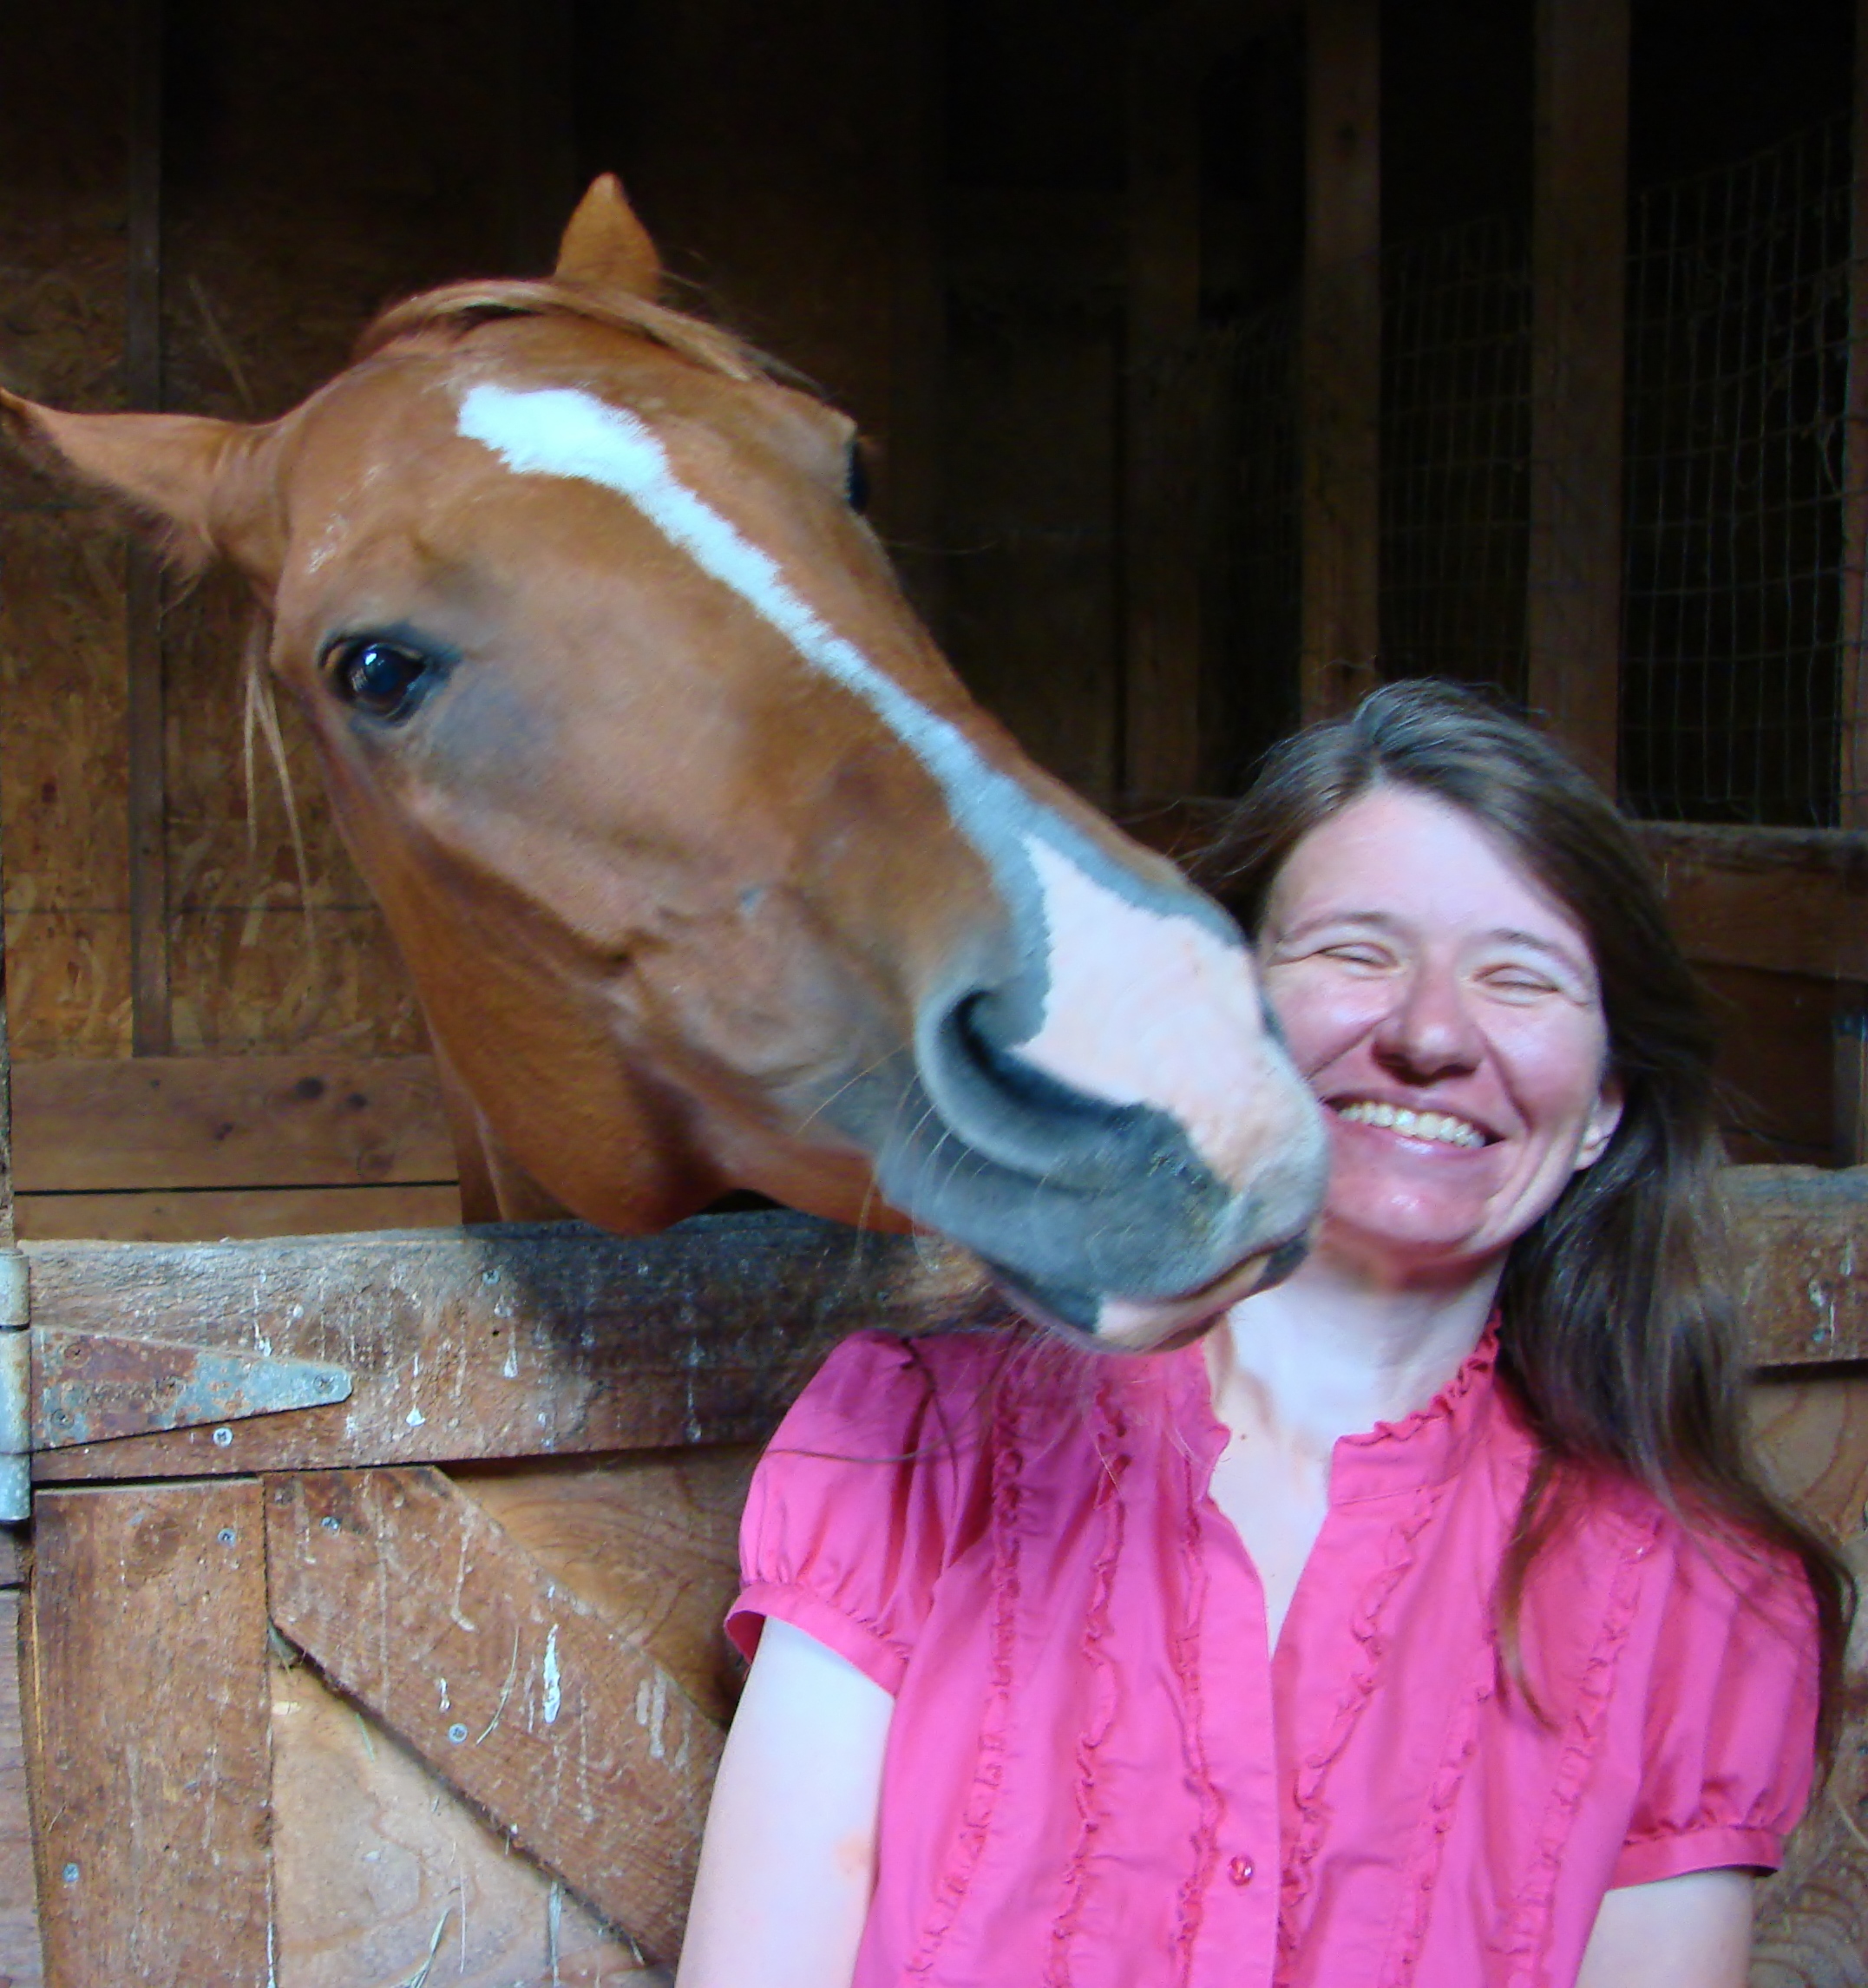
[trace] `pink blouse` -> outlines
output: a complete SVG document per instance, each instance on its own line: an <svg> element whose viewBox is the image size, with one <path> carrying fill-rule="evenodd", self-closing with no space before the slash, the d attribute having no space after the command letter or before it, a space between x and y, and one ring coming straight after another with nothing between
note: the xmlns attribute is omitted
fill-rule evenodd
<svg viewBox="0 0 1868 1988"><path fill-rule="evenodd" d="M1705 1867L1773 1865L1811 1787L1816 1669L1812 1606L1799 1571L1688 1534L1646 1495L1609 1482L1576 1498L1524 1601L1522 1644L1543 1720L1500 1677L1491 1590L1534 1453L1484 1344L1428 1408L1336 1445L1327 1517L1271 1657L1261 1584L1240 1539L1206 1490L1222 1442L1199 1348L1147 1357L1083 1355L1042 1339L960 1335L908 1342L867 1333L841 1345L793 1408L757 1471L742 1529L744 1587L728 1628L750 1654L766 1616L787 1620L842 1654L897 1698L885 1758L877 1883L855 1969L855 1988L1553 1988L1572 1983L1604 1891Z"/></svg>

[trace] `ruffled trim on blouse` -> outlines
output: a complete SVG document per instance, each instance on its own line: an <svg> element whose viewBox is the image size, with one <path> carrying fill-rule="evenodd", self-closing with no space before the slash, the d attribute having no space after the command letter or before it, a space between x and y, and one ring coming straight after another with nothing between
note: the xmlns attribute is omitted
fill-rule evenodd
<svg viewBox="0 0 1868 1988"><path fill-rule="evenodd" d="M1532 1860L1500 1942L1500 1958L1511 1964L1505 1988L1537 1988L1562 1857L1571 1835L1576 1814L1594 1769L1620 1657L1629 1634L1641 1596L1642 1565L1658 1537L1662 1515L1656 1511L1637 1523L1616 1566L1607 1604L1577 1690Z"/></svg>
<svg viewBox="0 0 1868 1988"><path fill-rule="evenodd" d="M1390 1531L1383 1563L1359 1598L1350 1622L1358 1645L1354 1668L1339 1696L1322 1741L1299 1765L1293 1781L1298 1822L1284 1863L1278 1932L1279 1968L1281 1976L1292 1964L1320 1853L1333 1813L1325 1794L1329 1769L1341 1755L1378 1683L1389 1644L1381 1626L1385 1612L1417 1556L1419 1539L1440 1500L1445 1484L1421 1486L1409 1511Z"/></svg>
<svg viewBox="0 0 1868 1988"><path fill-rule="evenodd" d="M1120 1487L1130 1466L1125 1418L1114 1404L1110 1383L1105 1381L1096 1391L1093 1427L1099 1464L1091 1512L1101 1543L1092 1557L1092 1578L1081 1636L1081 1646L1091 1678L1091 1709L1076 1745L1074 1798L1078 1821L1076 1837L1061 1876L1061 1903L1051 1929L1045 1988L1071 1988L1071 1948L1081 1923L1089 1878L1089 1864L1107 1813L1098 1790L1098 1755L1112 1726L1120 1695L1117 1667L1107 1650L1115 1575L1123 1551L1126 1517Z"/></svg>
<svg viewBox="0 0 1868 1988"><path fill-rule="evenodd" d="M1478 1747L1482 1708L1496 1694L1498 1676L1497 1652L1491 1639L1486 1638L1478 1669L1463 1693L1450 1729L1440 1767L1431 1788L1410 1855L1401 1912L1380 1980L1381 1988L1406 1988L1412 1980L1427 1927L1445 1841L1454 1821L1454 1805Z"/></svg>
<svg viewBox="0 0 1868 1988"><path fill-rule="evenodd" d="M1210 1454L1201 1463L1199 1478L1193 1476L1194 1459L1183 1460L1190 1474L1178 1544L1184 1612L1171 1637L1170 1661L1182 1693L1180 1712L1184 1771L1197 1803L1190 1867L1176 1899L1176 1927L1172 1945L1175 1988L1189 1988L1205 1900L1219 1860L1219 1834L1225 1808L1213 1779L1204 1739L1207 1711L1199 1653L1210 1580L1204 1539L1202 1491L1213 1466ZM1206 1394L1203 1392L1211 1434L1224 1438ZM1198 1370L1203 1390L1207 1375L1203 1358Z"/></svg>
<svg viewBox="0 0 1868 1988"><path fill-rule="evenodd" d="M999 1794L1005 1781L1020 1585L1020 1541L1025 1435L1017 1410L1008 1410L1002 1397L995 1405L993 1440L990 1449L993 1558L990 1579L992 1621L988 1689L982 1714L973 1779L953 1846L905 1972L905 1978L925 1982L960 1912L989 1837Z"/></svg>

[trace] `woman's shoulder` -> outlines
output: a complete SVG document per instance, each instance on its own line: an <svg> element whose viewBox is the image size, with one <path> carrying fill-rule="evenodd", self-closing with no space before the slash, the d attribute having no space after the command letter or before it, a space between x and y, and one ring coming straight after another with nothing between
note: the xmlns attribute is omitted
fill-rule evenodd
<svg viewBox="0 0 1868 1988"><path fill-rule="evenodd" d="M920 1419L931 1412L971 1407L983 1399L1006 1362L1006 1335L988 1330L908 1335L865 1329L841 1341L803 1389L787 1419L786 1427L803 1421L826 1428L869 1429Z"/></svg>

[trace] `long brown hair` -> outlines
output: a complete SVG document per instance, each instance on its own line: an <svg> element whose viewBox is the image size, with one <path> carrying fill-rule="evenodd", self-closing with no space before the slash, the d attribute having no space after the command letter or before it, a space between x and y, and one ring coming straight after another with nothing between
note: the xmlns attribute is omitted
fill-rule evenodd
<svg viewBox="0 0 1868 1988"><path fill-rule="evenodd" d="M1852 1578L1832 1545L1771 1491L1751 1447L1744 1411L1745 1351L1722 1262L1712 1032L1697 981L1668 928L1658 887L1628 826L1605 796L1557 747L1521 719L1453 684L1413 680L1378 690L1347 718L1311 727L1275 748L1203 863L1203 877L1255 932L1281 865L1310 830L1378 784L1415 788L1471 816L1576 919L1592 946L1607 1026L1610 1066L1624 1090L1621 1121L1600 1160L1573 1177L1553 1206L1511 1250L1501 1289L1499 1368L1516 1392L1541 1448L1498 1581L1498 1621L1509 1670L1526 1690L1517 1630L1528 1575L1556 1530L1565 1473L1609 1467L1634 1478L1687 1520L1798 1559L1809 1577L1821 1637L1821 1743L1826 1759L1840 1715L1844 1656L1855 1598Z"/></svg>

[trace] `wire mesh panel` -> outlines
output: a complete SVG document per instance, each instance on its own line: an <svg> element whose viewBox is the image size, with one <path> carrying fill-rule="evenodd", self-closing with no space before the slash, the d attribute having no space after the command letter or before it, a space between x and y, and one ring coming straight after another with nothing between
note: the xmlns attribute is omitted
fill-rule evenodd
<svg viewBox="0 0 1868 1988"><path fill-rule="evenodd" d="M1522 228L1489 218L1391 248L1384 257L1380 552L1381 673L1389 678L1438 674L1521 693L1524 679L1525 594L1529 532L1530 292L1528 243Z"/></svg>
<svg viewBox="0 0 1868 1988"><path fill-rule="evenodd" d="M1622 753L1624 799L1648 819L1826 826L1839 819L1844 452L1849 334L1850 130L1837 121L1727 167L1650 189L1632 213L1629 261Z"/></svg>

